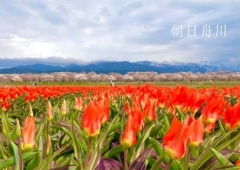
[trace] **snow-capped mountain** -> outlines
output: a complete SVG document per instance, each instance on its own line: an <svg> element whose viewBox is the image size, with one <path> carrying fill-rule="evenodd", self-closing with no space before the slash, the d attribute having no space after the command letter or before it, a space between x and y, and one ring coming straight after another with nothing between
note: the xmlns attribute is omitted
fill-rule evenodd
<svg viewBox="0 0 240 170"><path fill-rule="evenodd" d="M233 61L229 60L223 61L204 61L196 63L171 62L163 61L164 62L142 61L135 62L121 61L103 61L85 62L80 60L74 59L66 59L58 57L53 57L45 59L8 59L0 58L0 73L4 74L19 73L40 73L63 72L89 72L93 71L97 73L108 73L117 72L123 74L130 72L141 72L152 71L160 73L190 72L198 72L203 73L208 72L225 71L240 72L240 61ZM3 64L6 68L2 68Z"/></svg>
<svg viewBox="0 0 240 170"><path fill-rule="evenodd" d="M221 60L217 61L206 61L198 62L199 65L208 66L214 69L215 70L229 70L235 72L239 72L240 70L240 60Z"/></svg>

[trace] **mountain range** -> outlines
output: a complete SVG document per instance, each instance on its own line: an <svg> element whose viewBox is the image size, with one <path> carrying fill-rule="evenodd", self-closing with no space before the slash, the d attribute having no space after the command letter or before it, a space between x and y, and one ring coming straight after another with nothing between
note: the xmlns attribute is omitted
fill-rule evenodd
<svg viewBox="0 0 240 170"><path fill-rule="evenodd" d="M37 74L41 73L64 72L90 72L92 71L98 73L104 73L106 74L115 72L116 73L125 74L128 72L139 72L152 71L160 73L166 73L187 72L191 72L195 73L198 72L203 73L208 72L225 71L240 72L240 67L237 65L233 67L229 67L225 65L220 62L212 62L206 61L208 62L193 63L165 62L160 63L156 62L146 61L131 62L125 61L99 61L97 62L86 63L78 64L74 64L62 65L58 66L45 63L44 64L40 62L35 64L22 65L6 68L0 69L0 74L10 74L17 73L15 74L29 73L33 73Z"/></svg>

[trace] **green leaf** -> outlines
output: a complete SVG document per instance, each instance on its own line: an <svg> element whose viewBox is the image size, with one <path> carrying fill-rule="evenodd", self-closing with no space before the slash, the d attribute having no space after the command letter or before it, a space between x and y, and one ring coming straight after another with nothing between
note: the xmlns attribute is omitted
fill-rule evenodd
<svg viewBox="0 0 240 170"><path fill-rule="evenodd" d="M182 170L182 168L179 162L180 161L174 160L172 161L174 162L172 162L170 170ZM169 161L169 160L168 159L168 161ZM166 162L165 161L165 163L166 163Z"/></svg>
<svg viewBox="0 0 240 170"><path fill-rule="evenodd" d="M3 133L7 138L10 142L11 139L11 135L10 132L9 123L8 119L6 115L8 114L3 112L2 113L2 117L1 115L2 119L2 129Z"/></svg>
<svg viewBox="0 0 240 170"><path fill-rule="evenodd" d="M103 158L111 158L117 155L122 152L123 152L124 149L123 149L122 145L116 145L118 146L114 147L107 152L103 155Z"/></svg>
<svg viewBox="0 0 240 170"><path fill-rule="evenodd" d="M213 142L214 141L216 142L218 140L221 141L218 139L217 139L216 138L221 135L220 131L215 132L214 134L212 134L206 138L204 140L201 146L200 145L199 153L202 153L207 147L211 146L211 145ZM215 140L215 139L217 140L216 141Z"/></svg>
<svg viewBox="0 0 240 170"><path fill-rule="evenodd" d="M152 148L148 148L146 149L135 159L131 165L130 165L128 170L144 169L147 167L147 163L146 161L148 157L152 156L152 157L156 155L156 153Z"/></svg>
<svg viewBox="0 0 240 170"><path fill-rule="evenodd" d="M146 162L149 167L153 167L153 165L157 162L155 161L157 160L152 157L148 157L146 160Z"/></svg>
<svg viewBox="0 0 240 170"><path fill-rule="evenodd" d="M223 155L219 152L213 148L210 148L213 153L219 162L222 166L227 165L230 163L228 159Z"/></svg>
<svg viewBox="0 0 240 170"><path fill-rule="evenodd" d="M157 122L156 122L152 130L151 131L150 136L155 136L160 130L161 128L162 130L163 126L161 123Z"/></svg>
<svg viewBox="0 0 240 170"><path fill-rule="evenodd" d="M140 148L141 144L145 142L145 141L149 136L151 131L154 126L154 124L153 124L147 129L146 133L144 133L138 141L137 145L136 146L136 151Z"/></svg>
<svg viewBox="0 0 240 170"><path fill-rule="evenodd" d="M70 121L69 122L60 120L58 121L54 121L54 125L56 125L55 128L64 128L68 130L69 131L68 135L69 133L69 137L71 137L72 125ZM83 136L84 136L84 132L82 130L78 125L79 124L75 122L77 121L77 122L79 121L72 116L71 119L73 118L74 122L74 131L77 132L78 132L78 134L77 138L79 138L83 144L84 143L85 143Z"/></svg>
<svg viewBox="0 0 240 170"><path fill-rule="evenodd" d="M151 145L156 152L159 156L162 155L164 154L162 153L164 153L162 144L155 139L155 138L150 137L148 138L149 140Z"/></svg>
<svg viewBox="0 0 240 170"><path fill-rule="evenodd" d="M163 160L164 156L163 154L162 156L161 156L156 160L151 169L152 170L159 170L160 169L160 165Z"/></svg>
<svg viewBox="0 0 240 170"><path fill-rule="evenodd" d="M229 134L235 130L233 130L228 132L224 135L223 135L217 139L213 142L212 142L211 146L205 149L204 151L195 163L192 165L191 170L200 169L201 169L201 166L206 162L213 156L213 152L211 151L210 147L214 147L215 145L216 149L217 150L221 150L228 146L239 137L240 133L239 135L237 135L228 141L223 143L218 146L216 146L219 142L226 138Z"/></svg>
<svg viewBox="0 0 240 170"><path fill-rule="evenodd" d="M108 134L110 134L114 132L115 133L119 128L121 124L122 123L118 122L114 124L110 127L109 126Z"/></svg>
<svg viewBox="0 0 240 170"><path fill-rule="evenodd" d="M219 127L222 135L226 134L225 130L222 124L222 122L219 118L218 123Z"/></svg>
<svg viewBox="0 0 240 170"><path fill-rule="evenodd" d="M91 168L92 170L96 168L100 162L101 156L99 147L96 147L96 148L92 154L91 153L92 156L89 161L90 162L90 166L88 166L90 170Z"/></svg>
<svg viewBox="0 0 240 170"><path fill-rule="evenodd" d="M15 162L14 157L10 157L12 158L9 158L0 162L0 169L3 169L9 166L12 166ZM23 161L24 161L32 157L37 153L35 152L27 152L29 153L25 153L22 155Z"/></svg>
<svg viewBox="0 0 240 170"><path fill-rule="evenodd" d="M23 168L21 168L22 166L22 160L20 156L19 155L19 151L17 146L11 141L10 140L10 144L12 148L14 156L15 168L15 170L19 170Z"/></svg>
<svg viewBox="0 0 240 170"><path fill-rule="evenodd" d="M45 116L46 115L42 116L42 118L39 123L39 125L36 132L36 140L37 142L42 134L44 127L45 125L46 127L45 121L44 123L45 119L44 120Z"/></svg>
<svg viewBox="0 0 240 170"><path fill-rule="evenodd" d="M28 163L27 168L27 170L32 170L38 166L41 161L41 153L39 150L34 156L32 160Z"/></svg>
<svg viewBox="0 0 240 170"><path fill-rule="evenodd" d="M72 125L71 132L72 132L71 135L72 141L73 139L74 154L77 160L81 160L81 153L80 148L77 142L76 136L74 135L76 135L74 129L74 120L72 117L71 122L71 127Z"/></svg>
<svg viewBox="0 0 240 170"><path fill-rule="evenodd" d="M87 167L90 169L95 169L99 163L101 158L101 150L103 147L107 137L109 133L113 127L116 123L116 122L120 122L118 121L119 117L120 116L116 115L109 125L108 126L108 127L105 132L100 135L93 151L91 155L93 156L91 157L89 162L91 162L89 166Z"/></svg>
<svg viewBox="0 0 240 170"><path fill-rule="evenodd" d="M141 153L144 149L145 147L145 142L146 140L149 136L151 131L154 126L154 124L153 124L149 127L144 127L143 131L143 134L139 139L137 143L135 148L135 152L131 158L132 161L136 159ZM144 131L145 131L147 132L144 133Z"/></svg>
<svg viewBox="0 0 240 170"><path fill-rule="evenodd" d="M72 139L72 132L67 129L68 128L56 126L53 126L51 127L59 130L65 133L68 137ZM79 146L80 145L84 152L85 151L87 150L87 145L84 143L86 142L81 139L77 138L77 142Z"/></svg>
<svg viewBox="0 0 240 170"><path fill-rule="evenodd" d="M234 165L230 165L228 166L224 166L217 168L211 170L239 170L239 167L238 167Z"/></svg>
<svg viewBox="0 0 240 170"><path fill-rule="evenodd" d="M70 130L64 127L60 127L58 126L54 125L50 127L61 131L65 134L70 138L71 138L71 131L68 131Z"/></svg>
<svg viewBox="0 0 240 170"><path fill-rule="evenodd" d="M240 152L236 151L233 151L233 155L232 153L231 156L230 155L229 160L236 162L238 159L239 161L240 156ZM232 151L232 150L231 149L231 151Z"/></svg>
<svg viewBox="0 0 240 170"><path fill-rule="evenodd" d="M72 159L68 156L64 157L66 156L62 156L62 158L61 156L59 160L57 160L55 168L62 167L66 166L70 164L70 159Z"/></svg>
<svg viewBox="0 0 240 170"><path fill-rule="evenodd" d="M104 153L108 151L111 143L114 138L114 135L110 135L112 136L107 137L107 139L106 139L104 147L101 149L101 153Z"/></svg>
<svg viewBox="0 0 240 170"><path fill-rule="evenodd" d="M2 154L1 154L3 158L4 159L8 159L8 154L5 149L3 145L3 142L1 140L0 145L0 149Z"/></svg>
<svg viewBox="0 0 240 170"><path fill-rule="evenodd" d="M179 115L179 117L181 121L185 120L185 116L186 117L178 107L176 109Z"/></svg>
<svg viewBox="0 0 240 170"><path fill-rule="evenodd" d="M105 143L103 148L101 149L101 153L104 153L108 151L109 149L110 144L115 137L115 134L120 127L121 125L121 123L119 122L114 124L109 128L107 136L105 139L105 142L103 143Z"/></svg>
<svg viewBox="0 0 240 170"><path fill-rule="evenodd" d="M165 131L165 135L167 133L170 128L170 124L168 118L167 120L166 114L163 114L164 116L163 115L164 119L164 123L165 127L164 129Z"/></svg>
<svg viewBox="0 0 240 170"><path fill-rule="evenodd" d="M118 121L119 117L117 114L116 116L109 125L106 131L105 132L105 133L100 134L99 140L98 141L96 145L97 148L99 146L101 149L103 145L104 147L105 138L106 140L107 136L116 123L116 122L120 122Z"/></svg>
<svg viewBox="0 0 240 170"><path fill-rule="evenodd" d="M47 165L56 157L69 146L70 143L69 143L64 146L62 146L62 148L58 150L51 154L53 155L49 156L38 165L34 170L41 170L45 168L46 168Z"/></svg>

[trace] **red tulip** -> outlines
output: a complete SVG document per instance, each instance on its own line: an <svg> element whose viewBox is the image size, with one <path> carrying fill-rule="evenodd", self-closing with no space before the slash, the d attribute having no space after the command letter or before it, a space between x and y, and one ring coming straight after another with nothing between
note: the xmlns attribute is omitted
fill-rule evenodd
<svg viewBox="0 0 240 170"><path fill-rule="evenodd" d="M176 88L172 89L171 93L172 93L170 97L171 97L170 103L171 107L175 109L176 108L177 108L184 112L186 111L188 102L188 91L187 87L183 86L181 87L177 86Z"/></svg>
<svg viewBox="0 0 240 170"><path fill-rule="evenodd" d="M187 133L188 139L188 146L191 147L196 147L200 145L202 143L204 134L204 125L201 119L199 118L196 120L191 116L193 120L188 127L188 129L186 133Z"/></svg>
<svg viewBox="0 0 240 170"><path fill-rule="evenodd" d="M97 136L100 132L101 124L105 123L109 118L109 111L110 113L109 104L109 100L107 99L103 99L98 102L95 102L91 100L89 104L83 113L82 118L82 127L84 131L88 136L92 137Z"/></svg>
<svg viewBox="0 0 240 170"><path fill-rule="evenodd" d="M97 136L100 132L101 122L98 118L97 120L96 117L98 113L97 114L97 109L94 102L91 100L89 104L83 113L82 118L82 127L84 131L88 136L92 137Z"/></svg>
<svg viewBox="0 0 240 170"><path fill-rule="evenodd" d="M2 111L7 111L11 106L8 101L4 100L2 103L2 107L1 105L2 108Z"/></svg>
<svg viewBox="0 0 240 170"><path fill-rule="evenodd" d="M136 132L140 131L142 129L143 123L143 118L142 114L140 110L140 108L138 104L139 103L133 103L132 109L130 113L130 114L133 118L134 121L130 122L133 124L131 125Z"/></svg>
<svg viewBox="0 0 240 170"><path fill-rule="evenodd" d="M205 128L205 133L209 134L210 133L214 130L216 122L215 124L215 122L211 124L207 124Z"/></svg>
<svg viewBox="0 0 240 170"><path fill-rule="evenodd" d="M131 109L128 102L125 104L124 103L123 110L124 108L124 113L128 115L129 113L130 115Z"/></svg>
<svg viewBox="0 0 240 170"><path fill-rule="evenodd" d="M151 122L155 121L156 117L157 117L155 111L156 113L156 107L157 103L156 100L152 99L149 99L149 101L146 105L143 111L144 121L147 122Z"/></svg>
<svg viewBox="0 0 240 170"><path fill-rule="evenodd" d="M133 101L133 105L129 115L128 114L128 118L124 133L123 134L120 141L123 147L127 148L132 146L136 144L137 143L137 139L136 134L141 130L143 125L143 121L142 114L140 110L139 103L137 101Z"/></svg>
<svg viewBox="0 0 240 170"><path fill-rule="evenodd" d="M135 122L133 121L135 121L132 115L129 115L128 118L124 133L123 134L120 140L121 143L124 148L128 148L131 147L137 143L137 139L136 135L137 133L136 129L133 128L135 127L131 125Z"/></svg>
<svg viewBox="0 0 240 170"><path fill-rule="evenodd" d="M236 166L240 166L240 160L237 160L235 164Z"/></svg>
<svg viewBox="0 0 240 170"><path fill-rule="evenodd" d="M36 142L35 141L35 118L33 117L27 117L25 121L24 127L22 131L22 150L25 151L29 150L33 148Z"/></svg>
<svg viewBox="0 0 240 170"><path fill-rule="evenodd" d="M145 109L145 107L149 100L149 96L145 93L143 94L141 94L139 98L140 106L141 104L141 109Z"/></svg>
<svg viewBox="0 0 240 170"><path fill-rule="evenodd" d="M239 128L240 124L240 113L239 115L240 107L240 103L238 103L233 106L232 107L229 103L227 106L225 112L223 116L223 121L228 131L229 130L230 130L238 126Z"/></svg>
<svg viewBox="0 0 240 170"><path fill-rule="evenodd" d="M79 98L75 98L75 104L74 108L77 110L82 111L84 107L83 101L81 97L77 97Z"/></svg>
<svg viewBox="0 0 240 170"><path fill-rule="evenodd" d="M174 116L171 126L169 130L163 139L163 146L166 153L171 159L181 159L185 155L186 149L186 144L188 137L186 134L187 127L187 123L186 120L183 124Z"/></svg>
<svg viewBox="0 0 240 170"><path fill-rule="evenodd" d="M98 103L97 101L96 106L98 109L97 109L99 113L98 114L98 119L100 119L101 123L102 124L106 122L109 118L110 109L109 106L109 100L106 98L101 99Z"/></svg>
<svg viewBox="0 0 240 170"><path fill-rule="evenodd" d="M206 124L211 124L217 121L219 117L223 114L223 110L224 102L222 98L218 98L216 99L207 100L206 102L206 106L203 108L202 113L202 121Z"/></svg>
<svg viewBox="0 0 240 170"><path fill-rule="evenodd" d="M189 94L188 107L188 111L189 109L190 113L195 114L202 106L204 102L203 98L204 97L200 96L199 91L192 91L190 95Z"/></svg>

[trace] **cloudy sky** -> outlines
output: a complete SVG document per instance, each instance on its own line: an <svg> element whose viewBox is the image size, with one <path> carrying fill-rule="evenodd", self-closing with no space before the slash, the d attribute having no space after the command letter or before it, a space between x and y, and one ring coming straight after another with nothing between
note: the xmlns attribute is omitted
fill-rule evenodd
<svg viewBox="0 0 240 170"><path fill-rule="evenodd" d="M240 8L240 4L239 0L159 0L49 0L0 0L0 58L36 58L59 57L77 59L87 61L103 60L132 61L148 60L153 61L165 61L196 62L210 60L229 60L234 61L240 59L240 17L239 12Z"/></svg>

